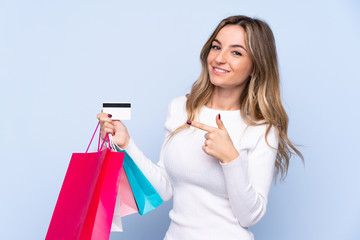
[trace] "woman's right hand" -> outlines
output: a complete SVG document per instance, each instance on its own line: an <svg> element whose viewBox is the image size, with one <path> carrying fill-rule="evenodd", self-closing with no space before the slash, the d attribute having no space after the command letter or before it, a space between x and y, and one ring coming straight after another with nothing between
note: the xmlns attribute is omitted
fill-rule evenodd
<svg viewBox="0 0 360 240"><path fill-rule="evenodd" d="M111 115L106 113L100 113L96 116L100 122L101 130L101 138L104 139L107 133L111 134L113 139L118 146L123 149L125 149L128 145L130 138L126 126L119 120L111 120Z"/></svg>

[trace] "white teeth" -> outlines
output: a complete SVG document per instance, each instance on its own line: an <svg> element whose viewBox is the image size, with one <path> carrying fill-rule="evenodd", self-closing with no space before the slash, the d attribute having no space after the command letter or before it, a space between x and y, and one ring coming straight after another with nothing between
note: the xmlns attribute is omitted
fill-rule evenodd
<svg viewBox="0 0 360 240"><path fill-rule="evenodd" d="M216 71L224 73L227 71L219 69L217 69L219 68L214 68Z"/></svg>

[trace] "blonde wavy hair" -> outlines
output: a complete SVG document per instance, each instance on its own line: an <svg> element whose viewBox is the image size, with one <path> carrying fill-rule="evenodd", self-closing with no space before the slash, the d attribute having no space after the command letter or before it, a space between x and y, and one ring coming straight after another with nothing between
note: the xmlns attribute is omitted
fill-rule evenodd
<svg viewBox="0 0 360 240"><path fill-rule="evenodd" d="M280 91L280 83L277 56L275 41L273 34L268 24L263 21L240 15L226 18L221 21L203 47L200 56L202 66L201 73L199 77L192 86L191 92L187 96L186 108L188 120L192 121L196 120L202 107L209 102L213 92L214 86L210 81L207 60L213 42L220 30L227 25L237 25L242 27L245 31L245 41L249 51L253 64L253 68L252 75L247 82L245 87L239 99L241 116L248 125L253 126L267 124L265 137L267 144L271 147L267 140L268 133L273 126L279 140L275 166L275 180L280 172L282 181L287 175L290 159L293 154L296 154L304 161L302 154L289 139L287 135L288 125L288 117L281 102ZM178 131L189 126L186 123L172 132L169 139Z"/></svg>

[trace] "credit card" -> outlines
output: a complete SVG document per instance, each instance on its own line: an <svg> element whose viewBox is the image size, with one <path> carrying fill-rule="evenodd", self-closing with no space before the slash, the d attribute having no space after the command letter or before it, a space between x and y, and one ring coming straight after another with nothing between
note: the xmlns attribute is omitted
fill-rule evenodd
<svg viewBox="0 0 360 240"><path fill-rule="evenodd" d="M111 119L114 120L130 120L131 118L131 103L127 102L104 102L103 105L103 112L106 113L110 114L112 115Z"/></svg>

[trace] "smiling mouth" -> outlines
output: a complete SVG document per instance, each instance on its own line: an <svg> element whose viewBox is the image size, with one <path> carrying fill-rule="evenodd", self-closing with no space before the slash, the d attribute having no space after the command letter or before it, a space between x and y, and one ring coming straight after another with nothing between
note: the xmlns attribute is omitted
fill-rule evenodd
<svg viewBox="0 0 360 240"><path fill-rule="evenodd" d="M218 67L213 67L213 70L220 73L225 73L229 72L229 71L217 68Z"/></svg>

